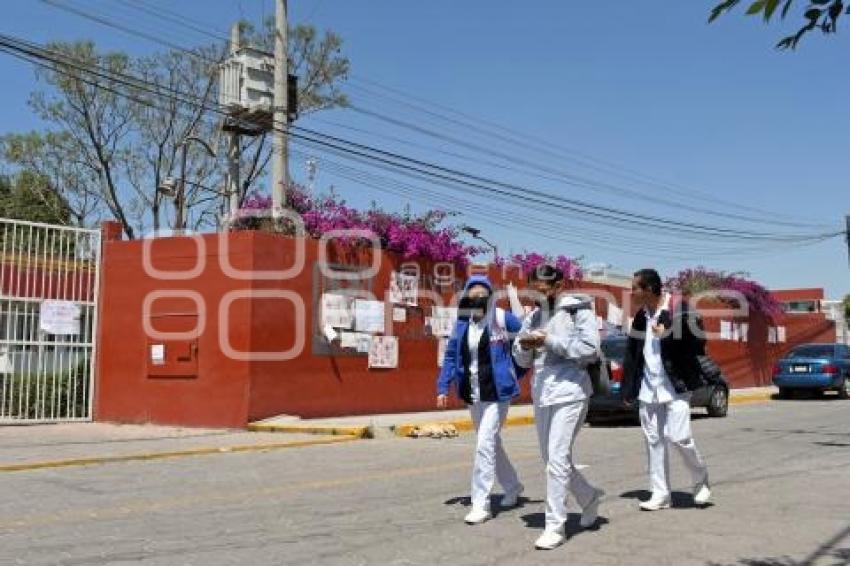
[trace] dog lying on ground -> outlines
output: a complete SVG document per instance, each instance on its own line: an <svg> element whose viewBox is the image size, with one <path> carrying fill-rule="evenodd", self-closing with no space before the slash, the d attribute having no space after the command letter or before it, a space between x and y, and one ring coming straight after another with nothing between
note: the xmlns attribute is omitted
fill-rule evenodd
<svg viewBox="0 0 850 566"><path fill-rule="evenodd" d="M452 423L430 423L428 424L418 425L412 428L408 435L409 437L416 438L426 437L435 438L453 438L458 436L457 428Z"/></svg>

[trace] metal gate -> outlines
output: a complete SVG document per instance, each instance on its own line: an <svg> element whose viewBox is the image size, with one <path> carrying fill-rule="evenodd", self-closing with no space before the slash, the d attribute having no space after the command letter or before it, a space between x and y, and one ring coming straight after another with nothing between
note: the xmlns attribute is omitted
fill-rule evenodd
<svg viewBox="0 0 850 566"><path fill-rule="evenodd" d="M4 219L0 219L0 424L79 421L91 420L94 382L95 336L97 325L97 301L100 276L100 231Z"/></svg>

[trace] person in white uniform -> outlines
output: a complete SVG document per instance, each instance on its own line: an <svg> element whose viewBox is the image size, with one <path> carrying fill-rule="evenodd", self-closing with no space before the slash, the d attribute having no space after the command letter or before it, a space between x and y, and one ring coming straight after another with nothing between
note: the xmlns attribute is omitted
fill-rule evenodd
<svg viewBox="0 0 850 566"><path fill-rule="evenodd" d="M514 315L492 304L493 289L489 280L483 276L473 276L468 280L458 307L458 319L451 337L448 342L437 384L437 407L447 407L449 389L455 385L458 395L469 407L476 432L476 446L471 485L471 509L464 519L470 525L480 524L492 518L490 496L496 479L505 491L499 506L506 508L516 506L524 488L502 444L501 432L512 398L519 395L517 371L511 352L511 340L522 325Z"/></svg>
<svg viewBox="0 0 850 566"><path fill-rule="evenodd" d="M698 356L704 355L704 339L698 319L691 312L686 301L679 299L674 301L670 295L662 293L662 285L659 273L651 268L635 272L632 284L632 298L642 308L637 314L630 330L624 364L623 397L628 406L639 401L639 415L646 441L651 495L649 499L638 504L643 511L655 511L671 507L671 490L669 480L669 451L674 448L681 455L692 476L694 501L698 505L706 505L711 497L706 464L697 447L692 435L690 420L690 393L704 385Z"/></svg>
<svg viewBox="0 0 850 566"><path fill-rule="evenodd" d="M565 542L565 526L567 519L566 497L569 491L582 509L581 526L588 528L596 525L600 500L604 493L591 485L574 465L573 450L576 437L585 421L592 385L586 366L597 359L600 343L597 320L587 296L559 295L565 278L562 271L550 265L542 265L529 275L529 287L540 295L537 308L526 317L513 348L516 360L523 367L533 367L532 393L535 419L542 458L546 466L545 530L534 544L539 549L551 550Z"/></svg>

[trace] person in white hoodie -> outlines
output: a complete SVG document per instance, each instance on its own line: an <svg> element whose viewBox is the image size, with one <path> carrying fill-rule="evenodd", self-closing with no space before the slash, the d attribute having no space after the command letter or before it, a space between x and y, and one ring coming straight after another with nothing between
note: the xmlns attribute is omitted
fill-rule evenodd
<svg viewBox="0 0 850 566"><path fill-rule="evenodd" d="M551 265L542 265L529 275L529 287L541 295L538 307L526 317L514 346L515 360L523 367L533 367L532 393L535 419L541 452L546 468L547 489L545 529L534 545L539 549L552 549L565 542L565 524L567 520L566 499L569 490L582 509L581 526L588 529L596 524L600 500L604 493L590 484L573 463L573 448L576 437L585 421L592 385L586 366L597 359L600 343L597 320L588 296L559 295L563 287L564 273Z"/></svg>

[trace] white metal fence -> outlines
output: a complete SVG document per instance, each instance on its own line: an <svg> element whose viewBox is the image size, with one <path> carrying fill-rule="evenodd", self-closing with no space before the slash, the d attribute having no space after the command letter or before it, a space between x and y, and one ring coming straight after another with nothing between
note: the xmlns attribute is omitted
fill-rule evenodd
<svg viewBox="0 0 850 566"><path fill-rule="evenodd" d="M91 420L94 380L95 336L100 268L100 231L4 219L0 219L0 424Z"/></svg>

